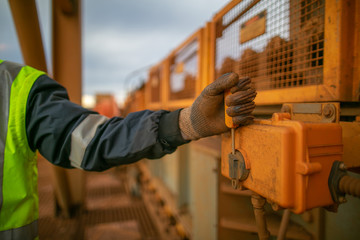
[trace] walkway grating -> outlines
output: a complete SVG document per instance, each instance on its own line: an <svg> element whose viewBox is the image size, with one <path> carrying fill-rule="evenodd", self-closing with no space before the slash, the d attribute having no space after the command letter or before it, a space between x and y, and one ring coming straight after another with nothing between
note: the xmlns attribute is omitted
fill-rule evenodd
<svg viewBox="0 0 360 240"><path fill-rule="evenodd" d="M142 199L131 196L127 185L126 171L121 171L111 170L101 173L95 173L91 172L87 173L86 211L73 218L69 219L58 217L54 217L54 199L52 185L50 164L43 159L39 159L38 165L39 171L39 202L40 200L39 235L41 240L74 239L96 240L117 239L126 239L130 240L134 239L154 240L160 239L160 235L154 224Z"/></svg>

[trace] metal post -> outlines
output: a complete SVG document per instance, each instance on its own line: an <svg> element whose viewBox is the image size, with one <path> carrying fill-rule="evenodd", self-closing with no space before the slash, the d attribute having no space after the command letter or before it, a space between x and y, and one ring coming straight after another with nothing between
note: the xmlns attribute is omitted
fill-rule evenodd
<svg viewBox="0 0 360 240"><path fill-rule="evenodd" d="M53 51L53 71L54 79L64 86L67 90L69 94L70 100L78 104L81 104L81 88L82 70L81 47L81 0L53 0L52 13L53 23L53 38L52 43ZM65 179L66 175L67 183L66 189L62 188L58 189L58 196L66 195L66 191L69 191L70 195L70 199L67 199L72 210L76 211L83 208L85 200L85 172L78 170L65 170L54 166L54 174L56 177L57 185L61 184L61 179ZM69 215L69 209L64 208L65 215Z"/></svg>

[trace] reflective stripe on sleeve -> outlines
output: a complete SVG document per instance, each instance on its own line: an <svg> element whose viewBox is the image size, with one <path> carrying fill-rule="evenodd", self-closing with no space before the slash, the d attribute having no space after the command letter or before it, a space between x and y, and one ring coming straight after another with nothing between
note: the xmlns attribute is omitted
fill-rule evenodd
<svg viewBox="0 0 360 240"><path fill-rule="evenodd" d="M103 124L108 118L104 116L96 114L90 114L76 127L72 133L71 138L71 150L69 158L72 166L77 168L81 168L81 164L87 147L90 142L93 138L99 125Z"/></svg>
<svg viewBox="0 0 360 240"><path fill-rule="evenodd" d="M3 240L34 240L38 235L38 220L36 220L31 223L27 225L17 228L6 230L4 231L0 231L0 239Z"/></svg>

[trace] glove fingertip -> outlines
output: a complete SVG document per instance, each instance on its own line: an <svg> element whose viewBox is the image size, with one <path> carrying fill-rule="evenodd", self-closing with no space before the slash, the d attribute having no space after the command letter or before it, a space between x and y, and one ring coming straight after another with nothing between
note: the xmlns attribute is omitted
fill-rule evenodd
<svg viewBox="0 0 360 240"><path fill-rule="evenodd" d="M212 83L206 87L205 91L207 95L213 96L222 94L225 90L230 89L238 83L239 75L233 72L230 72L223 75L218 78Z"/></svg>
<svg viewBox="0 0 360 240"><path fill-rule="evenodd" d="M252 123L253 123L254 117L255 116L249 115L245 116L243 116L233 117L233 123L236 125L241 125L243 126L248 125Z"/></svg>
<svg viewBox="0 0 360 240"><path fill-rule="evenodd" d="M245 91L251 88L251 79L248 77L242 77L244 78L240 78L238 82L235 86L230 89L231 93L234 93L238 91Z"/></svg>
<svg viewBox="0 0 360 240"><path fill-rule="evenodd" d="M227 89L229 89L236 85L239 81L239 75L237 73L231 72L230 72L226 79L224 84L227 85L226 88Z"/></svg>

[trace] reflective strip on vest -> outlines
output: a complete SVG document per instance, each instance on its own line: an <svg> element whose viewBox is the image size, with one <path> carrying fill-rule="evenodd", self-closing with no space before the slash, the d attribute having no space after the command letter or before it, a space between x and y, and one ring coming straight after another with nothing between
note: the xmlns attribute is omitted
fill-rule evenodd
<svg viewBox="0 0 360 240"><path fill-rule="evenodd" d="M34 239L38 235L37 231L38 207L37 172L36 154L30 148L27 140L26 127L26 107L29 93L34 83L44 72L39 71L28 66L23 66L15 63L4 61L0 61L0 128L0 147L1 175L0 186L1 190L0 223L0 239Z"/></svg>
<svg viewBox="0 0 360 240"><path fill-rule="evenodd" d="M88 145L93 138L99 125L103 124L108 118L104 116L96 114L90 114L76 127L72 133L71 138L71 150L69 158L72 166L77 168L81 168L81 166L86 149Z"/></svg>
<svg viewBox="0 0 360 240"><path fill-rule="evenodd" d="M38 220L36 220L31 223L27 225L23 226L19 228L2 231L0 231L0 239L3 240L12 239L31 240L35 239L38 235Z"/></svg>
<svg viewBox="0 0 360 240"><path fill-rule="evenodd" d="M1 98L0 107L0 164L0 209L1 211L3 200L3 177L4 159L5 147L7 132L8 125L9 109L9 103L8 99L10 99L11 87L12 83L20 71L23 66L19 65L12 64L8 64L2 61L0 64L0 79L2 79L0 91L0 100Z"/></svg>

